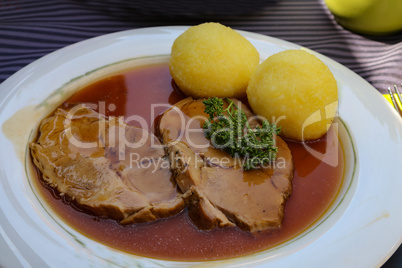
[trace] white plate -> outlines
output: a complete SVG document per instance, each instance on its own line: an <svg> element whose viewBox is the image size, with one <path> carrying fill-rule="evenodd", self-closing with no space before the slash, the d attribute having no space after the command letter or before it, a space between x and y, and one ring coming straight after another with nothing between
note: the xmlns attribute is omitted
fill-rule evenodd
<svg viewBox="0 0 402 268"><path fill-rule="evenodd" d="M173 41L187 27L156 27L120 32L95 38L69 46L48 55L25 67L0 85L0 149L0 235L0 266L20 267L77 267L120 266L155 267L222 266L301 267L378 267L395 251L402 241L402 179L402 121L377 91L361 78L343 66L321 55L314 53L328 65L339 83L339 115L344 124L339 124L347 160L344 186L335 203L321 220L302 234L278 247L256 254L230 260L201 263L174 262L148 259L120 252L93 241L63 223L38 200L28 180L23 157L29 134L36 123L30 120L35 110L31 108L42 103L49 96L66 84L71 87L75 78L105 66L131 58L139 58L157 55L168 55ZM263 35L241 32L256 46L263 60L273 53L288 49L300 49L297 45ZM12 133L8 120L14 115L20 122Z"/></svg>

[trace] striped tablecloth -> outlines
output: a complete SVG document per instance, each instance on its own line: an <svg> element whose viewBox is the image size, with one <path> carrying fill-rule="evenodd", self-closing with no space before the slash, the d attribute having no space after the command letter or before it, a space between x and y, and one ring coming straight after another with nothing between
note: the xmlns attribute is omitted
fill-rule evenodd
<svg viewBox="0 0 402 268"><path fill-rule="evenodd" d="M297 0L267 1L266 6L255 12L241 15L224 15L216 16L212 15L192 16L182 11L177 11L178 7L161 7L155 6L151 9L153 2L164 2L151 0L145 1L147 5L128 0L112 1L88 0L84 1L62 0L57 1L45 0L40 1L16 0L0 0L0 82L29 63L53 51L73 43L89 38L113 32L129 29L144 27L168 25L193 25L208 21L218 21L233 28L254 32L279 38L307 47L323 54L341 63L361 76L381 92L385 93L388 86L398 83L402 83L402 33L389 36L377 37L364 36L352 33L338 25L326 7L322 0L296 1ZM165 14L161 13L164 9L169 11ZM176 2L172 0L166 2ZM187 2L182 0L177 2Z"/></svg>
<svg viewBox="0 0 402 268"><path fill-rule="evenodd" d="M382 93L386 93L386 88L391 85L402 83L402 33L379 37L364 36L350 32L338 25L322 0L296 0L258 1L254 0L242 1L223 1L231 4L220 10L219 1L204 0L200 5L197 1L152 0L140 1L120 0L116 1L108 0L61 0L57 1L47 0L38 1L30 0L0 0L0 83L24 66L53 51L79 41L108 33L124 30L144 27L174 25L193 25L208 21L216 21L236 29L249 31L271 36L293 42L321 53L341 63L361 76ZM400 248L383 267L402 267L402 249ZM8 257L0 251L0 266L5 265L4 258ZM225 13L219 15L208 12L212 9ZM244 12L240 14L234 14L239 8ZM255 6L258 10L250 10ZM256 3L252 7L249 3Z"/></svg>

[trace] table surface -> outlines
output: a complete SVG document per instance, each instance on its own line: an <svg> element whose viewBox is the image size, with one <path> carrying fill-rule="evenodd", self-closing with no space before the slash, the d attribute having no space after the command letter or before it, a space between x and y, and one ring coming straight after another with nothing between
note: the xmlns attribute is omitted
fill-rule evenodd
<svg viewBox="0 0 402 268"><path fill-rule="evenodd" d="M382 93L386 93L387 87L402 83L402 32L391 35L378 37L362 35L350 32L339 25L325 6L324 0L264 0L250 0L218 1L204 0L200 5L197 1L151 0L138 3L128 0L61 0L57 1L47 0L38 1L30 0L0 0L0 83L23 67L43 56L65 46L93 37L124 30L146 27L174 25L194 25L209 21L219 22L233 28L262 34L278 38L298 44L323 54L344 65L362 77ZM8 267L14 254L0 238L0 267ZM402 246L395 253L382 267L388 268L393 267L402 267ZM230 3L223 8L218 3Z"/></svg>

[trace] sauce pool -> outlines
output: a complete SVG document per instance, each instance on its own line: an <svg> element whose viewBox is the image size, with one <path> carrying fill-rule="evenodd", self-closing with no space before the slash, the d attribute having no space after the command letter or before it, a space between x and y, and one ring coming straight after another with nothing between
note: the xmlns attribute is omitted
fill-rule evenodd
<svg viewBox="0 0 402 268"><path fill-rule="evenodd" d="M334 167L323 162L311 155L302 143L287 141L292 153L295 167L293 183L293 192L286 204L283 223L280 228L253 235L238 228L215 229L210 231L201 231L191 223L186 210L175 216L148 223L124 226L113 220L98 217L87 213L64 197L60 197L56 191L42 182L39 172L35 183L40 184L37 188L46 202L62 219L79 232L101 243L126 252L147 257L170 260L189 261L224 259L255 253L280 244L303 232L322 216L336 196L342 183L344 164L343 152L337 134L331 129L324 138L307 144L309 148L322 153L336 155L338 164ZM96 82L84 88L65 101L61 106L66 107L80 103L90 104L96 111L107 116L124 116L128 124L153 130L155 118L167 108L167 104L171 105L184 98L174 87L167 64L155 64L134 69Z"/></svg>

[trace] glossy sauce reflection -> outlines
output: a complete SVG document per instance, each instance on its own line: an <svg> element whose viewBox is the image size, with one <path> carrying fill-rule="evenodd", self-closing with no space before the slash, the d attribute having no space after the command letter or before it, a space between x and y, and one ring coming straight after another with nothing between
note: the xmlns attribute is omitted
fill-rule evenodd
<svg viewBox="0 0 402 268"><path fill-rule="evenodd" d="M67 222L77 230L91 238L109 246L134 254L163 259L176 260L207 260L228 258L257 252L279 244L295 236L307 228L323 214L337 194L342 181L344 166L343 151L333 131L328 136L320 140L308 144L311 148L324 153L327 143L336 143L337 147L329 147L332 152L327 153L337 154L339 164L335 167L325 164L308 153L302 143L288 142L293 155L295 167L295 175L293 181L293 193L287 202L283 224L280 229L269 232L260 233L255 236L236 228L222 229L217 229L207 232L198 230L189 220L185 211L171 218L150 223L127 226L122 226L112 220L104 219L84 213L68 200L60 198L50 187L37 187L50 206ZM171 83L171 78L166 63L137 69L94 83L73 96L62 105L67 106L78 103L88 103L104 109L106 116L123 116L127 118L134 115L143 116L149 130L153 130L153 122L157 115L163 112L166 108L166 104L173 104L184 97L175 91ZM253 184L262 183L258 181L251 182L250 178L244 178L245 182ZM140 122L133 120L129 124L140 126ZM154 103L154 109L150 108Z"/></svg>

